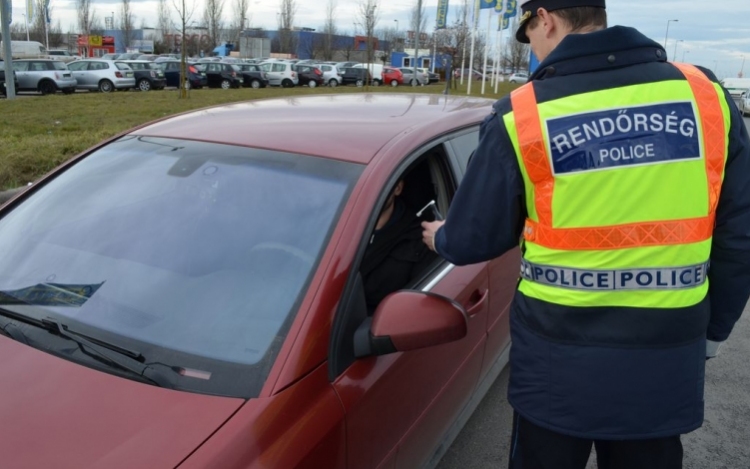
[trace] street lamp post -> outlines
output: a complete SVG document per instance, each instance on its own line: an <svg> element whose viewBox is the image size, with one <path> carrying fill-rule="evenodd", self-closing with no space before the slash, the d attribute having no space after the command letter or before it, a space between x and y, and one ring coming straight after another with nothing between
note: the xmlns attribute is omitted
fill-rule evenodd
<svg viewBox="0 0 750 469"><path fill-rule="evenodd" d="M669 24L672 22L677 22L680 20L676 19L671 19L673 20L668 20L667 23L665 38L664 46L665 52L666 50L668 38Z"/></svg>
<svg viewBox="0 0 750 469"><path fill-rule="evenodd" d="M26 31L27 41L29 41L30 40L29 35L28 23L26 14L25 13L21 13L24 18L25 29Z"/></svg>
<svg viewBox="0 0 750 469"><path fill-rule="evenodd" d="M398 50L399 34L399 21L398 19L394 19L394 21L396 24L395 36L397 43L396 41L397 46L397 50Z"/></svg>
<svg viewBox="0 0 750 469"><path fill-rule="evenodd" d="M678 43L683 42L685 41L683 40L675 40L675 42L673 54L673 61L676 57L676 54Z"/></svg>
<svg viewBox="0 0 750 469"><path fill-rule="evenodd" d="M682 60L680 61L684 62L685 58L685 54L691 52L688 50L684 50L682 56Z"/></svg>

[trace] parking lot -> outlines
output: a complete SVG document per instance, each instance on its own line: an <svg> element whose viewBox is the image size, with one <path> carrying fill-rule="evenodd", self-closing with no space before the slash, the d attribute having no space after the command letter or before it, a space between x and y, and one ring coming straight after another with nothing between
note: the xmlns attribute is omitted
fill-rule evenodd
<svg viewBox="0 0 750 469"><path fill-rule="evenodd" d="M750 355L750 308L746 308L745 313L738 323L732 335L723 347L720 356L708 362L706 367L705 408L705 419L703 428L683 437L684 469L745 469L750 467L750 448L747 443L750 439L750 369L747 365L747 359ZM483 469L507 467L507 457L510 445L512 411L506 399L509 372L506 368L489 391L440 463L437 469ZM593 454L586 469L597 468ZM750 118L745 118L745 125L750 129Z"/></svg>

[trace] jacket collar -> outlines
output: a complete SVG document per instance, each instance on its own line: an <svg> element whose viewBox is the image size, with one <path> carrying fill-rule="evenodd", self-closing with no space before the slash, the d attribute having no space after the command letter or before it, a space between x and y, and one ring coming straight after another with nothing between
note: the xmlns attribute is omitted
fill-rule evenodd
<svg viewBox="0 0 750 469"><path fill-rule="evenodd" d="M584 34L568 34L540 65L532 75L530 80L541 80L555 76L560 76L618 68L636 64L652 62L666 62L666 52L661 45L645 36L632 27L615 26L603 30Z"/></svg>

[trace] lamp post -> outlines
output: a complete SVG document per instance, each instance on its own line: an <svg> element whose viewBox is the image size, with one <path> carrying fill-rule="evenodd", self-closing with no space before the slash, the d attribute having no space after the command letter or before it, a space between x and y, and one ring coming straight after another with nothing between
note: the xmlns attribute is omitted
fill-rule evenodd
<svg viewBox="0 0 750 469"><path fill-rule="evenodd" d="M682 60L680 61L684 62L685 58L685 54L691 52L688 50L684 50L682 56Z"/></svg>
<svg viewBox="0 0 750 469"><path fill-rule="evenodd" d="M26 31L27 41L29 41L29 33L27 17L25 13L21 13L24 18L25 29Z"/></svg>
<svg viewBox="0 0 750 469"><path fill-rule="evenodd" d="M398 48L399 37L399 21L398 19L394 19L395 24L396 22L395 36L397 47Z"/></svg>
<svg viewBox="0 0 750 469"><path fill-rule="evenodd" d="M672 22L677 22L680 20L676 19L671 19L673 20L668 20L667 23L665 38L664 46L665 52L666 50L668 38L669 24Z"/></svg>
<svg viewBox="0 0 750 469"><path fill-rule="evenodd" d="M683 40L675 40L675 42L673 54L673 61L676 57L676 54L678 43L683 42L685 41Z"/></svg>

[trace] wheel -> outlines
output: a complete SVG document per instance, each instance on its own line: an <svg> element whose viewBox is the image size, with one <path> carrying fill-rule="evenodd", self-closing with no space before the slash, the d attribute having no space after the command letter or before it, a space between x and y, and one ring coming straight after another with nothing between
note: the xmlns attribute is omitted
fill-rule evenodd
<svg viewBox="0 0 750 469"><path fill-rule="evenodd" d="M375 86L380 86L381 84L381 80L379 80L375 79L377 80L373 80L372 85Z"/></svg>
<svg viewBox="0 0 750 469"><path fill-rule="evenodd" d="M104 80L100 81L99 86L98 88L100 92L107 93L111 92L114 90L114 86L112 82L108 80Z"/></svg>
<svg viewBox="0 0 750 469"><path fill-rule="evenodd" d="M144 78L140 80L139 80L137 84L138 89L141 91L150 91L151 89L151 85L150 81Z"/></svg>
<svg viewBox="0 0 750 469"><path fill-rule="evenodd" d="M333 79L330 79L328 84L329 84L330 87L336 87L338 86L338 82L337 80L332 78Z"/></svg>
<svg viewBox="0 0 750 469"><path fill-rule="evenodd" d="M415 79L411 79L410 84L412 86L416 86L418 85L418 81Z"/></svg>
<svg viewBox="0 0 750 469"><path fill-rule="evenodd" d="M398 85L398 81L394 79L395 80L391 80L390 85L393 87L397 87Z"/></svg>
<svg viewBox="0 0 750 469"><path fill-rule="evenodd" d="M358 79L355 84L356 84L357 87L363 87L364 85L364 81L362 79Z"/></svg>
<svg viewBox="0 0 750 469"><path fill-rule="evenodd" d="M53 94L57 91L57 89L56 85L52 82L48 80L43 80L45 81L40 82L38 86L38 88L42 95L46 95Z"/></svg>
<svg viewBox="0 0 750 469"><path fill-rule="evenodd" d="M308 85L311 88L315 88L317 85L317 83L313 80L309 80Z"/></svg>
<svg viewBox="0 0 750 469"><path fill-rule="evenodd" d="M256 80L252 80L250 86L254 89L258 89L262 86L261 85L260 81Z"/></svg>
<svg viewBox="0 0 750 469"><path fill-rule="evenodd" d="M282 80L281 86L285 88L290 88L294 86L294 84L292 80L288 79L283 79L285 80Z"/></svg>
<svg viewBox="0 0 750 469"><path fill-rule="evenodd" d="M226 89L224 90L230 89L232 85L230 81L226 79L222 80L220 85L222 89Z"/></svg>

